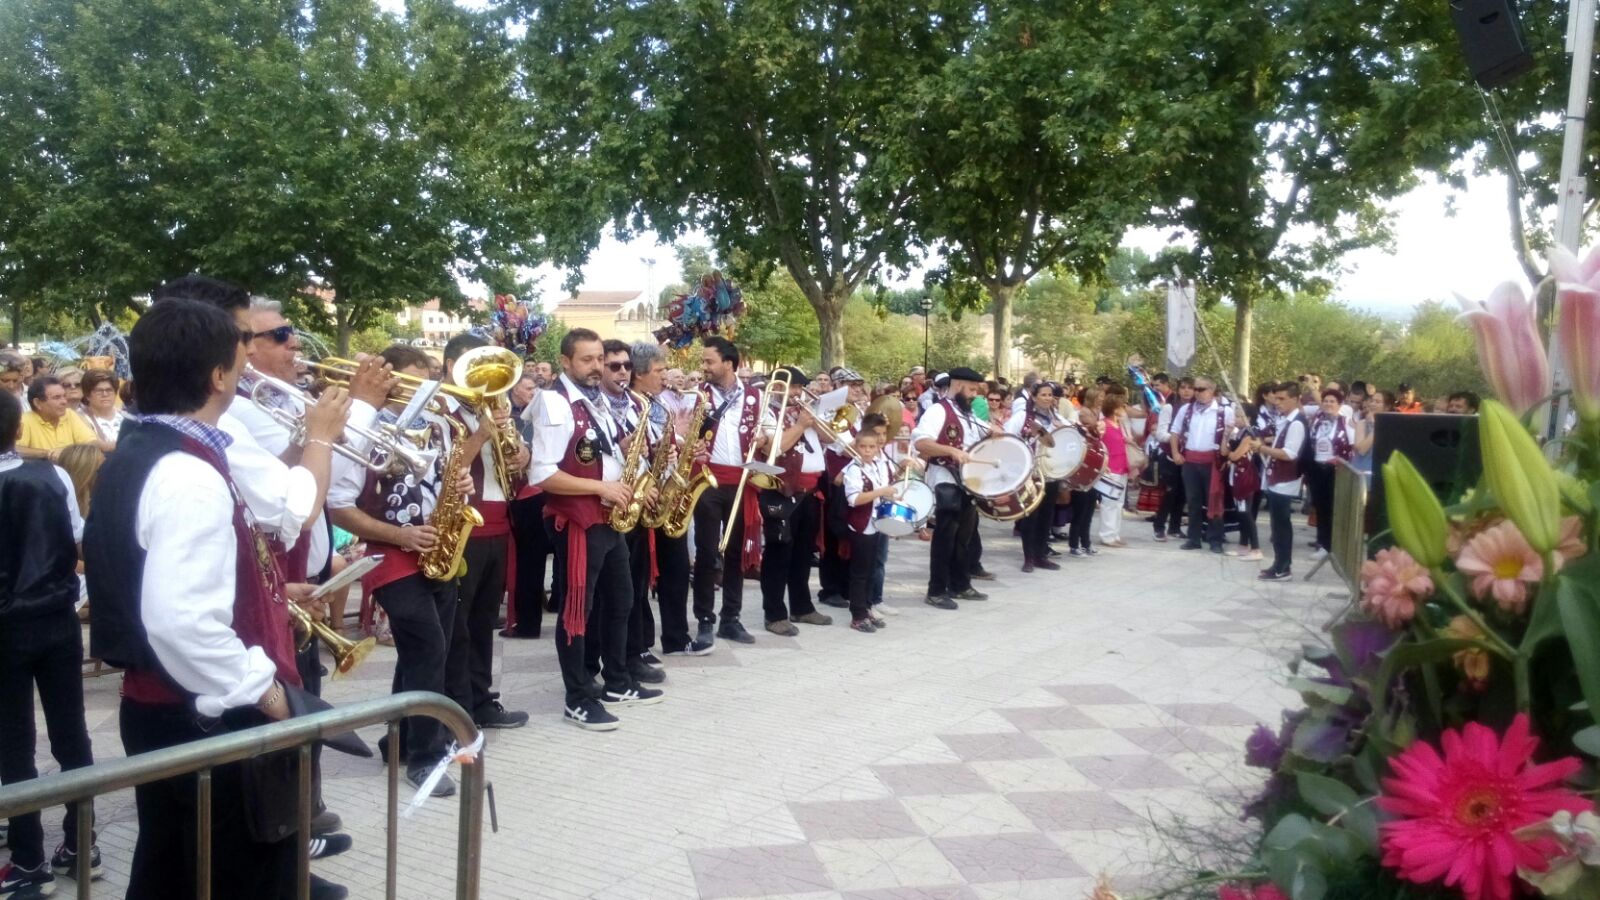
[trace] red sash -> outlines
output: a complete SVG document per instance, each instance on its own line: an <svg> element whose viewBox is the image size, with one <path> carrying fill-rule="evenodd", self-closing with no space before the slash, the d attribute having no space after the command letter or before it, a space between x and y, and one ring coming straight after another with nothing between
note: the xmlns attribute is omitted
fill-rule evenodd
<svg viewBox="0 0 1600 900"><path fill-rule="evenodd" d="M741 572L745 574L759 573L762 554L762 522L758 492L747 485L742 497L741 510L743 517L743 532L741 544ZM735 485L746 471L740 467L709 463L709 468L720 485Z"/></svg>

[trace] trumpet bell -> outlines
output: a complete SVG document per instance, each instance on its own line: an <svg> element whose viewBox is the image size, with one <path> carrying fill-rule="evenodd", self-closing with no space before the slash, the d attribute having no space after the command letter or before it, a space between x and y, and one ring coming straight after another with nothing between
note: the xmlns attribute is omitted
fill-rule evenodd
<svg viewBox="0 0 1600 900"><path fill-rule="evenodd" d="M377 643L375 637L367 637L357 642L346 641L342 646L330 648L334 651L336 667L336 677L347 674L359 666L376 647Z"/></svg>
<svg viewBox="0 0 1600 900"><path fill-rule="evenodd" d="M468 350L459 357L451 368L452 379L457 385L478 390L486 396L496 396L508 392L515 384L520 375L523 361L511 351L497 346L484 346Z"/></svg>

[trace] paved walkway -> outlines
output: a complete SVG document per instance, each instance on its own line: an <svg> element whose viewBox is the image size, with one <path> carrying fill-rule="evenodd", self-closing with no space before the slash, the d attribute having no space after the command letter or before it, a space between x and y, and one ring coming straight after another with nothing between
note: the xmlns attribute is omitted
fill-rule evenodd
<svg viewBox="0 0 1600 900"><path fill-rule="evenodd" d="M902 611L883 633L863 635L837 624L781 639L760 631L754 647L720 645L710 657L669 659L668 702L628 713L619 732L592 735L563 724L549 617L544 640L503 642L499 685L509 705L534 714L528 728L489 735L488 770L498 808L499 833L484 832L483 896L501 898L1078 898L1105 872L1123 890L1147 886L1167 851L1156 830L1162 822L1228 822L1259 779L1242 766L1242 741L1257 721L1273 723L1295 696L1283 687L1286 661L1342 603L1343 588L1326 568L1311 582L1263 585L1254 579L1257 565L1151 542L1146 524L1127 523L1131 547L1084 560L1064 559L1062 572L1019 573L1020 552L1007 527L985 524L985 562L1000 578L983 586L993 598L949 613L923 606L927 544L901 540L892 551L886 601ZM378 763L327 754L324 795L357 840L351 854L317 864L318 872L349 885L355 897L382 897L384 784ZM456 805L433 800L401 826L401 898L452 897ZM130 792L99 803L108 875L96 895L119 896L135 836ZM87 681L90 724L99 757L117 756L115 677ZM387 691L393 651L381 648L358 672L328 689L334 703Z"/></svg>

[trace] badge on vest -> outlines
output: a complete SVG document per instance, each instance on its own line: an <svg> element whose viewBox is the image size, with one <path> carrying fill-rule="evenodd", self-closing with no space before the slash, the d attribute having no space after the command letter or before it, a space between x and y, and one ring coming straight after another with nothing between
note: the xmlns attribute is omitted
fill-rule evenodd
<svg viewBox="0 0 1600 900"><path fill-rule="evenodd" d="M598 458L594 442L596 435L593 429L589 429L584 436L578 443L575 451L577 460L584 465L592 464Z"/></svg>

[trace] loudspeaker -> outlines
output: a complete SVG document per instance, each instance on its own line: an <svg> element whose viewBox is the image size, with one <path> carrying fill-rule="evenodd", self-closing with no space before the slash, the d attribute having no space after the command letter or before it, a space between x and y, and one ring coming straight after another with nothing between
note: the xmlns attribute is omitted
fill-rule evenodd
<svg viewBox="0 0 1600 900"><path fill-rule="evenodd" d="M1478 483L1482 470L1477 416L1384 413L1377 416L1373 454L1373 476L1368 500L1366 520L1368 535L1388 529L1388 521L1381 468L1396 451L1404 452L1446 507L1458 503L1465 492Z"/></svg>
<svg viewBox="0 0 1600 900"><path fill-rule="evenodd" d="M1449 0L1451 18L1460 38L1466 60L1474 78L1483 89L1491 89L1507 83L1532 68L1534 59L1524 43L1512 0Z"/></svg>

